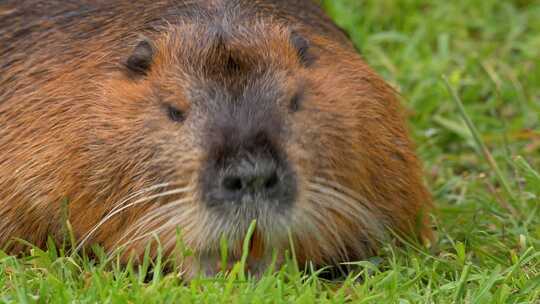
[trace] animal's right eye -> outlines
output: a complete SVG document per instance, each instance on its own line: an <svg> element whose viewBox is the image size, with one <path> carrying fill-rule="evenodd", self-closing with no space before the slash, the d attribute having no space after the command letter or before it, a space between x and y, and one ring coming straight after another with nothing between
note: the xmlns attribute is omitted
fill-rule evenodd
<svg viewBox="0 0 540 304"><path fill-rule="evenodd" d="M184 112L181 110L171 105L167 105L167 109L168 115L171 120L175 122L183 122L185 118Z"/></svg>

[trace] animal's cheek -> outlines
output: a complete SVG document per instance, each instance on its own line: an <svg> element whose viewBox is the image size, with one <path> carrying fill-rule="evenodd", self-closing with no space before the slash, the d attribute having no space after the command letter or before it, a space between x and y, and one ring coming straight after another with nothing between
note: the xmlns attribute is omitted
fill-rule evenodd
<svg viewBox="0 0 540 304"><path fill-rule="evenodd" d="M307 185L312 177L316 175L317 167L314 150L312 146L313 141L303 138L299 138L296 140L287 142L284 147L284 151L292 172L294 172L296 179L296 187L299 196L296 201L301 200L301 197L306 190Z"/></svg>
<svg viewBox="0 0 540 304"><path fill-rule="evenodd" d="M197 178L205 161L204 156L204 152L199 146L194 144L192 140L187 136L178 139L168 134L154 141L155 145L148 147L155 150L155 159L150 161L157 163L162 170L161 174L165 174L175 181L175 182L182 181L182 183L193 183Z"/></svg>

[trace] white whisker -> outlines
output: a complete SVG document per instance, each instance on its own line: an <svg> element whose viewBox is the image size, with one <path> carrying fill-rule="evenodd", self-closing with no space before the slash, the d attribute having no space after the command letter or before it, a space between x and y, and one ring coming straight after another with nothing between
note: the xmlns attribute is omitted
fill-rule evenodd
<svg viewBox="0 0 540 304"><path fill-rule="evenodd" d="M171 195L179 194L184 193L192 189L191 187L184 187L186 188L181 188L168 191L153 195L142 198L132 203L125 205L120 208L108 213L93 229L89 231L86 235L80 242L78 246L76 247L75 252L79 251L93 234L105 223L111 219L111 218L125 210L137 205L141 204L146 203L155 199Z"/></svg>
<svg viewBox="0 0 540 304"><path fill-rule="evenodd" d="M171 202L152 210L137 221L130 229L123 233L123 236L116 241L114 248L123 240L130 235L136 236L142 231L150 229L150 226L155 225L160 222L162 218L168 218L167 222L160 227L160 229L164 227L168 222L173 221L178 224L178 220L175 220L178 214L184 214L188 215L192 212L191 208L187 210L183 209L183 213L170 213L182 205L191 206L187 203L193 202L191 198L186 198ZM132 242L133 239L131 239L127 242ZM139 239L137 236L137 240Z"/></svg>
<svg viewBox="0 0 540 304"><path fill-rule="evenodd" d="M358 199L349 195L344 192L340 192L323 184L310 183L309 188L313 193L318 193L315 195L327 195L341 203L329 203L322 207L338 212L345 217L352 219L359 219L365 224L375 224L379 227L379 223L373 223L373 220L381 217L376 217L374 213L376 211L370 209L365 199Z"/></svg>
<svg viewBox="0 0 540 304"><path fill-rule="evenodd" d="M144 188L133 193L129 195L118 203L114 205L113 210L112 208L110 212L112 212L116 209L120 207L132 199L136 197L145 193L153 191L162 188L167 187L171 185L171 183L162 183L150 187Z"/></svg>
<svg viewBox="0 0 540 304"><path fill-rule="evenodd" d="M316 238L319 254L327 257L336 262L348 260L352 249L358 256L369 250L370 244L384 236L382 217L377 213L363 196L339 183L325 178L316 177L308 181L304 195L305 203L300 205L294 219L295 234L301 238L305 234Z"/></svg>

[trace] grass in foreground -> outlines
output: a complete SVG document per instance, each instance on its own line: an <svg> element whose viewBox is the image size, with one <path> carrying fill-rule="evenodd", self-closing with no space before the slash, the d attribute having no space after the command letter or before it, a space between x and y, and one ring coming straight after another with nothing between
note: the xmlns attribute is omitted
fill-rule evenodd
<svg viewBox="0 0 540 304"><path fill-rule="evenodd" d="M385 247L380 258L358 263L359 270L343 283L327 283L312 275L299 273L291 262L282 269L259 280L242 280L240 275L195 281L188 285L182 284L174 274L163 275L157 266L149 275L144 269L121 268L114 261L94 260L66 257L53 248L45 252L35 250L31 256L18 259L0 253L0 302L26 303L75 302L151 303L156 302L233 302L258 303L289 302L422 303L540 303L540 172L540 78L540 2L524 0L458 0L454 1L402 0L326 0L324 5L337 22L349 31L364 58L402 93L408 109L420 156L425 162L427 181L433 191L438 208L434 220L439 239L430 249Z"/></svg>

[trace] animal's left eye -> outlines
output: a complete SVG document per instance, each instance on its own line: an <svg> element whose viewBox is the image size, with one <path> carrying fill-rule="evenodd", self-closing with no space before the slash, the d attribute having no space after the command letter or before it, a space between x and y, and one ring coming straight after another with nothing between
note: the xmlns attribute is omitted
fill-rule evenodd
<svg viewBox="0 0 540 304"><path fill-rule="evenodd" d="M167 109L168 115L171 120L175 122L183 122L185 118L184 112L177 108L171 105L167 105Z"/></svg>
<svg viewBox="0 0 540 304"><path fill-rule="evenodd" d="M301 105L302 95L298 93L299 94L295 94L292 98L289 105L291 112L296 112L300 110Z"/></svg>

